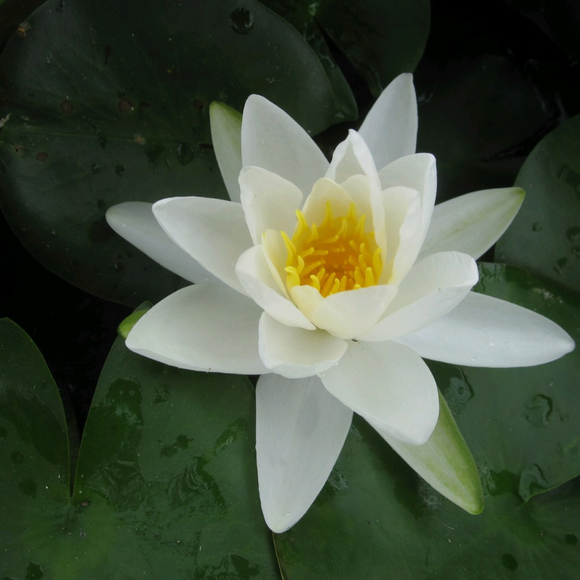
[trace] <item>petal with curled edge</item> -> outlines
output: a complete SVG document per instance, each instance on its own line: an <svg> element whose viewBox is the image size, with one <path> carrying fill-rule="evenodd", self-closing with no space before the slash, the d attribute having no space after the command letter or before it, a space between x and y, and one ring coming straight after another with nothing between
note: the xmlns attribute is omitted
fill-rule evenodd
<svg viewBox="0 0 580 580"><path fill-rule="evenodd" d="M259 374L269 372L260 359L258 347L258 325L262 310L251 300L221 283L203 283L184 288L172 294L157 304L140 319L129 333L126 344L129 349L144 356L175 367L199 371L242 374Z"/></svg>
<svg viewBox="0 0 580 580"><path fill-rule="evenodd" d="M265 365L270 371L288 378L304 378L318 374L337 364L347 349L347 345L345 341L335 337L322 330L307 330L282 324L265 312L260 319L259 332L259 349L261 358Z"/></svg>
<svg viewBox="0 0 580 580"><path fill-rule="evenodd" d="M379 343L351 342L347 351L338 364L322 374L321 378L324 385L336 398L389 435L401 441L414 445L421 445L428 440L436 425L439 411L438 391L435 380L425 362L412 350L389 340Z"/></svg>
<svg viewBox="0 0 580 580"><path fill-rule="evenodd" d="M506 301L470 291L462 302L450 312L426 327L411 334L397 338L397 342L407 345L424 358L465 366L504 368L534 366L555 360L574 350L575 344L572 338L557 324L545 317L532 311Z"/></svg>
<svg viewBox="0 0 580 580"><path fill-rule="evenodd" d="M316 180L324 176L329 165L323 153L302 127L281 109L261 96L251 95L247 100L244 108L242 122L242 166L258 166L277 174L298 186L305 195L309 194Z"/></svg>
<svg viewBox="0 0 580 580"><path fill-rule="evenodd" d="M149 257L164 267L187 280L194 283L209 281L218 282L217 278L210 273L188 254L172 241L159 224L153 215L152 204L144 202L127 202L110 207L106 214L107 222L114 231Z"/></svg>
<svg viewBox="0 0 580 580"><path fill-rule="evenodd" d="M344 444L352 422L352 411L341 403L326 390L318 377L291 380L274 374L260 376L256 389L256 446L259 490L262 509L267 524L273 532L282 533L294 525L309 509L327 480Z"/></svg>
<svg viewBox="0 0 580 580"><path fill-rule="evenodd" d="M404 73L395 78L385 89L381 94L367 115L359 130L360 135L364 138L374 158L377 167L383 167L399 158L415 153L418 124L417 103L412 74Z"/></svg>
<svg viewBox="0 0 580 580"><path fill-rule="evenodd" d="M235 273L235 266L241 254L253 244L245 220L241 204L222 200L199 197L177 197L161 200L153 205L153 212L160 225L174 242L196 260L207 270L223 282L238 291L245 293Z"/></svg>

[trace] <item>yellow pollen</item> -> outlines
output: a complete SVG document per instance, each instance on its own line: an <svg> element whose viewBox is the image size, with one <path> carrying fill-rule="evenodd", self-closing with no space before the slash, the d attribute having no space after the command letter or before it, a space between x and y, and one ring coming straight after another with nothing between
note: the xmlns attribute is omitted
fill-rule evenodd
<svg viewBox="0 0 580 580"><path fill-rule="evenodd" d="M357 216L357 208L355 203L351 203L346 215L334 217L331 205L327 200L323 222L308 224L301 210L296 212L297 220L295 231L291 239L284 231L281 235L287 250L287 258L285 270L287 274L286 283L288 290L297 285L307 285L316 289L325 297L338 292L357 289L376 285L381 275L383 266L381 252L376 243L374 232L365 232L365 215Z"/></svg>

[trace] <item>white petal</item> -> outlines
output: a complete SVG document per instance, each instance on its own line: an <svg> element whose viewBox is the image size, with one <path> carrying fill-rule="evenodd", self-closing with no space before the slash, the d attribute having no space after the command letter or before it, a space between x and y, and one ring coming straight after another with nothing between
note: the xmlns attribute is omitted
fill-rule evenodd
<svg viewBox="0 0 580 580"><path fill-rule="evenodd" d="M479 277L476 263L470 256L456 252L442 252L430 256L416 264L402 282L396 296L387 309L383 318L372 328L356 338L365 341L385 341L414 332L430 324L438 318L448 313L461 302L477 282Z"/></svg>
<svg viewBox="0 0 580 580"><path fill-rule="evenodd" d="M423 245L429 226L435 202L437 183L436 161L432 154L421 153L400 158L383 168L379 173L383 190L391 187L402 186L418 191L421 197L421 224L415 242L419 248Z"/></svg>
<svg viewBox="0 0 580 580"><path fill-rule="evenodd" d="M342 183L354 175L366 175L370 178L378 185L380 184L377 169L371 153L363 138L355 130L349 130L349 134L347 138L337 146L334 152L332 160L325 176L326 177L338 183Z"/></svg>
<svg viewBox="0 0 580 580"><path fill-rule="evenodd" d="M328 166L328 162L318 147L302 127L281 109L261 96L251 95L246 102L243 113L242 128L242 158L243 166L258 166L277 174L298 186L306 196L310 192L316 180L324 176Z"/></svg>
<svg viewBox="0 0 580 580"><path fill-rule="evenodd" d="M248 295L262 308L282 324L315 331L315 327L306 317L282 292L273 278L265 257L262 246L254 246L242 254L236 266L237 276Z"/></svg>
<svg viewBox="0 0 580 580"><path fill-rule="evenodd" d="M506 188L473 192L442 203L435 206L429 229L421 251L422 256L442 251L456 250L468 254L477 259L483 254L497 241L514 219L525 197L525 192L519 188Z"/></svg>
<svg viewBox="0 0 580 580"><path fill-rule="evenodd" d="M320 225L324 220L326 209L326 203L330 202L334 217L343 216L347 214L353 200L350 197L342 187L332 180L327 178L323 178L316 181L310 194L307 198L302 209L305 218L309 225L313 223Z"/></svg>
<svg viewBox="0 0 580 580"><path fill-rule="evenodd" d="M420 445L426 442L433 431L437 422L439 406L437 385L429 369L422 359L413 351L394 342L372 343L351 342L347 351L337 366L330 369L321 376L324 386L339 400L390 436L414 445Z"/></svg>
<svg viewBox="0 0 580 580"><path fill-rule="evenodd" d="M260 374L268 371L261 361L258 350L258 323L262 311L249 299L221 283L204 283L179 290L157 304L140 319L130 332L126 342L128 348L144 356L176 367L199 371L244 374Z"/></svg>
<svg viewBox="0 0 580 580"><path fill-rule="evenodd" d="M260 319L259 332L259 349L261 358L265 365L270 371L288 378L304 378L318 374L337 364L347 349L346 341L334 337L322 330L306 330L299 328L287 326L277 321L265 312Z"/></svg>
<svg viewBox="0 0 580 580"><path fill-rule="evenodd" d="M382 199L386 234L386 243L387 251L384 263L384 269L380 279L382 283L390 282L398 285L414 264L420 249L419 239L421 232L422 208L420 194L415 190L406 187L398 186L384 190L381 194Z"/></svg>
<svg viewBox="0 0 580 580"><path fill-rule="evenodd" d="M240 202L240 194L238 182L238 176L242 168L241 139L242 116L239 112L225 104L217 101L210 104L210 121L212 140L214 150L220 170L230 198L234 202Z"/></svg>
<svg viewBox="0 0 580 580"><path fill-rule="evenodd" d="M152 213L152 204L143 202L127 202L111 207L106 214L107 222L113 230L148 256L169 270L189 281L195 283L206 281L217 281L217 279L188 254L172 241L159 224Z"/></svg>
<svg viewBox="0 0 580 580"><path fill-rule="evenodd" d="M564 330L552 321L532 311L502 300L476 293L470 292L462 302L448 314L426 327L414 333L397 339L401 344L406 344L423 357L448 363L469 366L498 368L532 366L546 363L561 357L574 349L574 342Z"/></svg>
<svg viewBox="0 0 580 580"><path fill-rule="evenodd" d="M440 408L438 421L434 431L425 444L417 446L403 443L377 427L377 431L410 466L437 491L469 513L474 514L480 514L483 508L483 493L478 470L472 455L463 438L443 397L439 395Z"/></svg>
<svg viewBox="0 0 580 580"><path fill-rule="evenodd" d="M398 287L389 285L377 285L360 289L340 292L324 298L313 288L309 286L295 286L291 291L292 298L296 304L312 322L316 326L329 332L339 338L348 339L358 336L376 324L396 294ZM310 291L314 290L315 294Z"/></svg>
<svg viewBox="0 0 580 580"><path fill-rule="evenodd" d="M154 204L153 211L156 218L162 227L174 242L196 260L207 270L234 289L244 293L235 273L235 265L241 254L253 244L245 220L241 204L222 200L199 197L177 197L162 200Z"/></svg>
<svg viewBox="0 0 580 580"><path fill-rule="evenodd" d="M418 122L416 95L411 74L407 73L398 76L387 86L369 112L359 130L360 135L364 138L371 151L377 166L382 167L401 157L415 153Z"/></svg>
<svg viewBox="0 0 580 580"><path fill-rule="evenodd" d="M267 525L276 533L284 532L296 523L307 511L324 485L339 455L349 430L352 418L352 411L343 405L325 390L318 377L296 380L286 379L276 375L265 375L258 380L256 391L257 420L256 427L256 445L259 489L262 508Z"/></svg>
<svg viewBox="0 0 580 580"><path fill-rule="evenodd" d="M241 201L250 233L255 244L261 243L262 234L268 229L272 229L285 232L291 236L296 224L296 210L302 206L303 193L292 183L276 174L258 167L245 167L240 174L239 181L241 192Z"/></svg>

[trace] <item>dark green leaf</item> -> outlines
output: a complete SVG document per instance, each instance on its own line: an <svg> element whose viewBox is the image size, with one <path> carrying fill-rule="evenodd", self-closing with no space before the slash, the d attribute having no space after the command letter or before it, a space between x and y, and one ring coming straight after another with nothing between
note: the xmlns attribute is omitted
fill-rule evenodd
<svg viewBox="0 0 580 580"><path fill-rule="evenodd" d="M321 58L333 82L337 94L344 90L343 102L347 101L350 91L346 92L347 87L342 89L342 76L337 72L320 27L345 54L369 85L375 97L400 73L414 71L423 53L429 32L430 16L430 0L415 0L404 2L389 0L361 0L354 2L343 0L322 0L314 2L307 0L261 0L267 5L287 19L301 32Z"/></svg>
<svg viewBox="0 0 580 580"><path fill-rule="evenodd" d="M49 269L91 293L134 305L146 299L157 300L182 286L182 279L168 273L119 238L108 227L103 216L109 206L124 201L152 201L175 195L226 196L211 144L208 109L211 102L220 99L240 111L249 93L260 93L280 105L311 132L321 131L334 120L334 92L319 60L295 29L255 0L247 0L242 8L236 0L159 3L147 1L50 0L29 18L30 29L25 37L13 37L0 58L0 74L4 81L0 119L10 114L0 134L0 186L3 190L2 208L11 226L29 251Z"/></svg>
<svg viewBox="0 0 580 580"><path fill-rule="evenodd" d="M577 387L580 355L577 351L556 362L528 369L478 369L434 363L430 366L480 469L485 497L485 508L480 516L469 516L422 481L361 418L356 418L343 451L323 491L305 518L287 533L275 537L276 548L285 578L292 580L312 578L315 570L323 578L399 578L407 580L441 578L477 580L516 577L528 580L551 578L566 580L574 578L580 565L578 542L580 535L580 481L576 479L552 491L545 491L580 474L580 440L577 427L580 417L580 392ZM481 282L478 290L532 308L560 323L576 340L580 339L580 298L515 268L485 263L481 268Z"/></svg>
<svg viewBox="0 0 580 580"><path fill-rule="evenodd" d="M523 161L522 147L551 121L550 117L533 84L524 77L519 67L507 58L493 55L485 55L474 59L457 60L449 62L443 67L425 64L417 69L416 82L419 104L419 117L418 150L432 153L437 157L438 175L438 202L466 193L482 189L511 186Z"/></svg>
<svg viewBox="0 0 580 580"><path fill-rule="evenodd" d="M130 353L118 338L101 376L82 439L73 497L69 497L66 430L58 396L41 358L23 332L4 322L1 328L0 431L3 441L1 456L1 507L4 534L0 538L3 572L13 578L40 577L70 580L101 578L169 578L174 579L279 578L269 531L264 524L259 505L255 459L254 392L246 378L179 371Z"/></svg>
<svg viewBox="0 0 580 580"><path fill-rule="evenodd" d="M580 292L580 115L564 123L540 142L527 159L515 182L526 191L526 198L519 213L510 227L498 243L496 249L496 255L499 260L522 267L547 277Z"/></svg>

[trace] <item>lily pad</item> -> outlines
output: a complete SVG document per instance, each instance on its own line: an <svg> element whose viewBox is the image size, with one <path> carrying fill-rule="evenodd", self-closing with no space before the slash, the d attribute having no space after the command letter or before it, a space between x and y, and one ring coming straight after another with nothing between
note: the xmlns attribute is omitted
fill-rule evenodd
<svg viewBox="0 0 580 580"><path fill-rule="evenodd" d="M65 421L58 393L40 354L23 331L6 319L0 323L0 451L0 497L4 533L0 539L2 571L7 578L54 578L76 580L92 578L239 578L279 578L270 535L262 519L259 505L255 460L254 391L246 378L185 372L160 365L129 352L119 338L102 372L83 436L72 497L69 491L69 460Z"/></svg>
<svg viewBox="0 0 580 580"><path fill-rule="evenodd" d="M580 291L580 115L565 122L541 141L529 156L516 179L516 185L523 188L527 194L521 209L510 227L496 246L496 256L499 260L522 267L547 277L573 290Z"/></svg>
<svg viewBox="0 0 580 580"><path fill-rule="evenodd" d="M295 29L256 0L212 2L195 1L163 4L150 0L118 2L114 0L50 0L27 18L30 28L25 37L13 36L0 57L0 75L4 82L0 99L0 147L2 211L21 241L41 263L70 282L94 294L135 306L146 299L156 301L184 284L120 239L105 223L105 211L116 203L134 200L151 202L169 196L189 195L226 196L211 144L208 108L213 100L223 101L240 111L249 93L260 93L282 107L314 134L332 123L335 115L333 90L319 59Z"/></svg>
<svg viewBox="0 0 580 580"><path fill-rule="evenodd" d="M483 514L473 517L439 495L406 465L363 420L356 418L341 455L321 495L300 523L284 534L275 536L276 550L284 577L293 580L312 578L315 573L327 578L402 578L406 580L440 578L467 579L508 578L510 574L531 580L549 577L563 580L575 577L580 564L579 540L580 479L571 479L580 474L580 440L577 427L580 416L580 393L577 387L580 353L575 352L556 362L529 369L480 369L430 363L439 385L478 464L484 488L485 506ZM520 270L497 264L482 264L479 291L532 308L560 323L577 341L580 337L580 298Z"/></svg>
<svg viewBox="0 0 580 580"><path fill-rule="evenodd" d="M358 72L366 81L375 97L399 74L413 71L421 58L428 38L430 25L430 0L413 0L405 2L390 0L361 0L354 2L343 0L263 0L263 2L285 18L299 30L318 54L328 70L333 71L336 67L321 29L326 33L351 62ZM329 77L338 72L330 72Z"/></svg>
<svg viewBox="0 0 580 580"><path fill-rule="evenodd" d="M438 175L438 202L472 191L511 186L524 160L528 143L553 123L549 110L538 97L536 87L524 76L520 67L512 59L494 55L483 55L478 57L452 60L441 65L425 62L417 69L416 80L419 108L418 150L432 153L437 157Z"/></svg>

